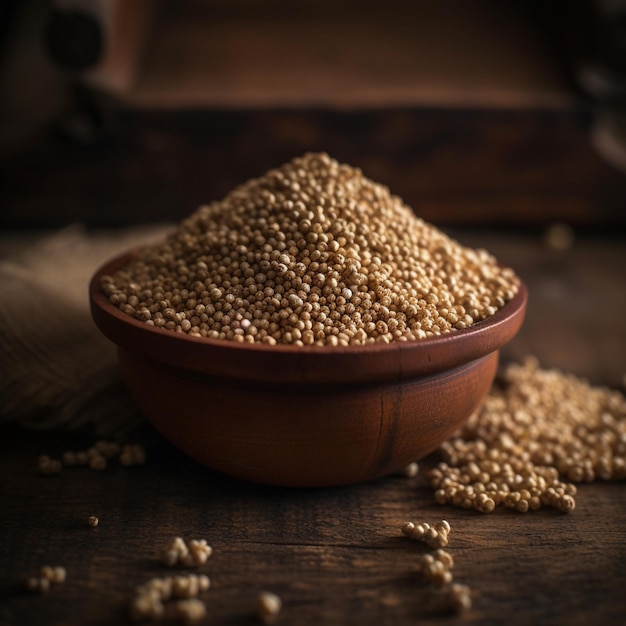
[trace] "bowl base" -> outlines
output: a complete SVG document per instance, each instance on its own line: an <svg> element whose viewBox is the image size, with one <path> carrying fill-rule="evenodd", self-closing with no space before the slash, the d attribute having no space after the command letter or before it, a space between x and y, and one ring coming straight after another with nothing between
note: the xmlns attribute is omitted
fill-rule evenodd
<svg viewBox="0 0 626 626"><path fill-rule="evenodd" d="M135 401L157 430L178 448L196 460L222 473L242 479L271 485L295 487L323 487L357 483L389 475L431 452L461 426L485 397L494 379L498 360L497 351L463 365L432 375L392 382L351 385L307 385L255 383L225 379L175 369L120 348L119 353L123 376Z"/></svg>

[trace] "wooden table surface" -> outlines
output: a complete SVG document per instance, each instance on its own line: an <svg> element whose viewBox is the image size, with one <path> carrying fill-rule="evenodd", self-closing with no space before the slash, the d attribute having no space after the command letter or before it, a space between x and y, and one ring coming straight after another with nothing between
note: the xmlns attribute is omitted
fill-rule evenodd
<svg viewBox="0 0 626 626"><path fill-rule="evenodd" d="M207 624L255 624L256 595L262 590L276 591L285 602L278 624L581 624L626 624L626 483L597 483L580 486L576 509L570 515L542 509L525 515L502 510L490 515L437 505L423 475L437 459L436 454L423 461L417 478L396 476L350 487L316 490L287 490L234 481L190 461L147 427L139 434L149 454L146 465L128 468L115 465L102 472L67 468L59 477L38 476L35 461L40 453L57 454L92 443L88 434L32 433L11 429L0 434L0 622L1 626L81 624L110 625L129 623L128 608L135 586L155 576L172 572L159 563L159 554L173 536L207 539L215 551L202 571L210 575L212 588L206 592ZM535 353L546 366L560 366L601 384L621 387L626 369L626 262L625 239L584 239L562 254L544 247L539 239L499 234L459 234L466 244L489 247L503 262L512 264L530 287L528 319L519 335L503 352L504 361ZM444 518L452 525L449 548L455 559L455 581L472 586L473 608L462 616L443 615L416 569L420 545L402 537L399 526L406 520L435 521ZM66 566L68 581L43 595L24 592L23 580L45 564ZM90 514L99 516L100 526L91 529L86 522Z"/></svg>

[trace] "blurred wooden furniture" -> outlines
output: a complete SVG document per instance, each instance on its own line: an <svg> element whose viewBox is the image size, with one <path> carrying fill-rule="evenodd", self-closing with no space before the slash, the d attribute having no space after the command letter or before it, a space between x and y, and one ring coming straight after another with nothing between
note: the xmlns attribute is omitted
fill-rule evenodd
<svg viewBox="0 0 626 626"><path fill-rule="evenodd" d="M117 226L149 222L177 221L202 204L221 197L239 183L308 150L324 150L339 160L361 167L369 177L386 184L412 206L420 216L440 226L507 227L537 231L554 222L563 221L583 231L615 231L626 223L626 176L603 161L588 142L589 116L583 107L566 111L524 110L403 109L390 111L115 111L114 128L93 141L77 141L64 136L46 135L12 153L0 155L0 227L57 227L77 221L90 226Z"/></svg>
<svg viewBox="0 0 626 626"><path fill-rule="evenodd" d="M116 226L139 222L178 220L201 204L222 196L236 184L307 150L324 150L339 159L362 167L369 176L385 183L427 219L440 225L501 226L538 230L558 220L582 229L609 230L625 226L626 176L598 155L589 137L595 123L594 104L576 89L571 48L584 48L592 20L586 20L587 1L539 3L480 1L469 6L461 0L432 3L395 0L391 3L306 0L295 5L282 0L229 2L225 0L162 0L158 3L108 3L106 25L112 33L100 64L80 74L59 72L43 78L45 59L31 60L42 47L33 32L21 47L28 50L5 76L5 94L14 105L13 115L3 114L0 126L19 127L20 117L47 103L60 109L53 127L31 135L10 150L0 150L0 227L54 227L77 221L96 226ZM49 197L64 198L51 207Z"/></svg>
<svg viewBox="0 0 626 626"><path fill-rule="evenodd" d="M417 106L472 107L562 107L572 100L571 88L542 21L542 13L516 4L481 0L470 5L460 0L448 0L438 3L393 0L383 5L369 0L355 2L350 0L289 3L279 0L239 3L235 6L221 0L205 1L187 0L180 2L162 2L154 17L142 56L138 59L135 80L118 93L124 102L140 108L308 108L315 107L380 109Z"/></svg>

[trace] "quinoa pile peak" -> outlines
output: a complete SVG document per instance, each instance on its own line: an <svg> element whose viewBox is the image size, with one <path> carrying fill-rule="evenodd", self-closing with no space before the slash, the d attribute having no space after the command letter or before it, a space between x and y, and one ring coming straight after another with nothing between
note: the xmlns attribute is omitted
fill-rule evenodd
<svg viewBox="0 0 626 626"><path fill-rule="evenodd" d="M165 241L144 249L115 275L102 277L101 287L111 303L130 316L157 327L194 336L249 343L309 345L360 345L372 342L412 341L465 328L492 315L517 293L519 282L512 269L502 268L488 252L464 247L414 214L413 210L384 186L367 179L359 169L340 163L323 153L308 153L237 187L222 200L203 206L185 219Z"/></svg>

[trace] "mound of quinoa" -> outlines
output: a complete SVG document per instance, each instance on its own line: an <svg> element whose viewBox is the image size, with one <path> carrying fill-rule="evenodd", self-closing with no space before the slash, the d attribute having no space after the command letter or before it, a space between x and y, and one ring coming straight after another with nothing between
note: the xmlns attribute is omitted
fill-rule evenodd
<svg viewBox="0 0 626 626"><path fill-rule="evenodd" d="M359 169L340 163L323 153L308 153L239 186L220 201L203 206L183 221L163 242L144 249L116 274L102 277L101 288L111 302L126 314L150 325L190 335L237 342L306 345L360 345L372 342L412 341L466 328L492 315L516 294L520 282L511 269L501 267L489 252L464 247L419 217L385 186L369 180Z"/></svg>

